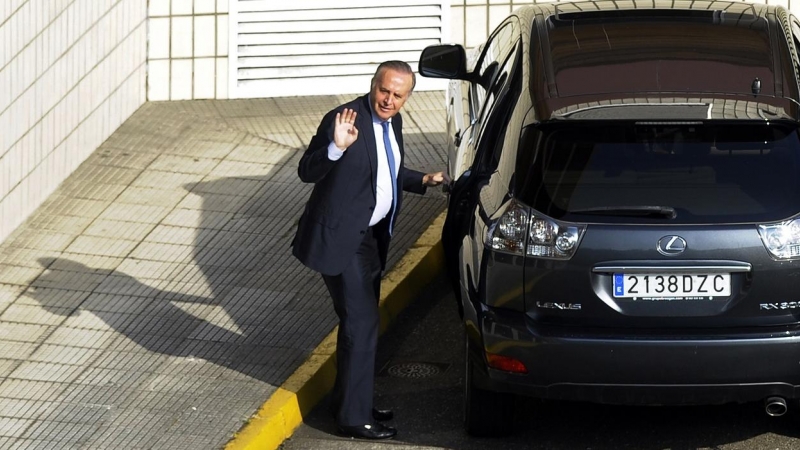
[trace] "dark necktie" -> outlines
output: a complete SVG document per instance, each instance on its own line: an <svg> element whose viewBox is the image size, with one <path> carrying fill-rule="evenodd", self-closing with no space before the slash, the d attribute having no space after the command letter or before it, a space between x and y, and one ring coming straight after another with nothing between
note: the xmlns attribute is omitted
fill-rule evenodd
<svg viewBox="0 0 800 450"><path fill-rule="evenodd" d="M389 233L392 234L393 230L393 222L397 199L397 183L395 173L396 175L396 165L389 135L389 121L385 121L381 123L383 130L384 145L390 170L390 176L392 183L392 208L390 212Z"/></svg>

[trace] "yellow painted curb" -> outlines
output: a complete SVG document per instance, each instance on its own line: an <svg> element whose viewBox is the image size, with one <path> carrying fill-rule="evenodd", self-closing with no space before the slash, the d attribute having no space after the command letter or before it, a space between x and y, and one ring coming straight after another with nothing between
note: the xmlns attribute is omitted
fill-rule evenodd
<svg viewBox="0 0 800 450"><path fill-rule="evenodd" d="M337 329L334 329L314 350L308 359L277 389L260 409L226 446L225 450L243 450L248 449L275 450L299 427L303 419L332 388L335 376L335 353ZM380 314L381 318L381 334L421 291L425 287L432 282L443 266L443 252L440 239L445 213L441 213L393 268L381 280Z"/></svg>

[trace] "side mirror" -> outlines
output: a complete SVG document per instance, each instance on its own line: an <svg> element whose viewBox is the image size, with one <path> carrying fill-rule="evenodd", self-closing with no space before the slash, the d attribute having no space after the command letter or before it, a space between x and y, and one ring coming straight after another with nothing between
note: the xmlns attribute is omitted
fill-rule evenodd
<svg viewBox="0 0 800 450"><path fill-rule="evenodd" d="M466 54L464 48L457 44L446 44L444 45L435 45L426 47L422 52L419 61L418 68L420 75L432 78L461 79L468 79L468 75L466 69Z"/></svg>

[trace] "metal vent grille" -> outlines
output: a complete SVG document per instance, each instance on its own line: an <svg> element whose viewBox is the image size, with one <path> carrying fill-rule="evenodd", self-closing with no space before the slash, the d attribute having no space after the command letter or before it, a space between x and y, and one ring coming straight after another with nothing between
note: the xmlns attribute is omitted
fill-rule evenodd
<svg viewBox="0 0 800 450"><path fill-rule="evenodd" d="M369 81L377 64L385 60L396 59L408 62L415 70L420 51L426 46L442 42L442 36L450 35L446 28L448 6L443 0L405 0L390 4L374 0L348 0L333 2L326 0L300 0L292 2L277 2L273 0L237 0L235 11L231 11L231 92L233 98L270 97L278 96L362 93L368 91ZM426 80L418 79L418 89L425 89ZM437 83L433 88L442 89Z"/></svg>

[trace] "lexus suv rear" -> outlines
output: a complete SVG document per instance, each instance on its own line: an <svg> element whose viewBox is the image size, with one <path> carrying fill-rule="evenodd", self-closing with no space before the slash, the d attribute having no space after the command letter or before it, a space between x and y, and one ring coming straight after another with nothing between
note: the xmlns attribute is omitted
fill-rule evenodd
<svg viewBox="0 0 800 450"><path fill-rule="evenodd" d="M469 433L486 436L510 431L514 395L623 404L705 404L764 401L768 414L781 415L800 395L800 142L798 131L798 21L781 7L732 2L649 3L644 7L617 3L585 2L536 5L518 9L482 44L468 53L457 44L427 47L418 63L422 75L452 79L448 91L448 165L453 178L443 238L447 263L464 321L466 362L465 423Z"/></svg>

